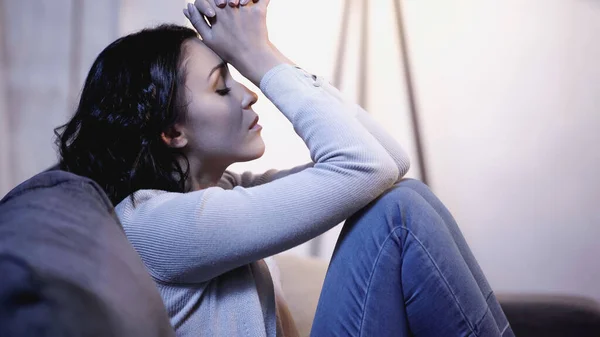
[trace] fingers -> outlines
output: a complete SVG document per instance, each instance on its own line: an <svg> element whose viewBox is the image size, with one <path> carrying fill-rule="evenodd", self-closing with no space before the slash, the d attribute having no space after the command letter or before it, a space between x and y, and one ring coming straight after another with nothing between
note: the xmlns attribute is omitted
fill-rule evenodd
<svg viewBox="0 0 600 337"><path fill-rule="evenodd" d="M184 9L184 13L190 21L194 27L200 34L205 39L210 33L210 28L208 24L204 19L194 4L188 3L187 9Z"/></svg>
<svg viewBox="0 0 600 337"><path fill-rule="evenodd" d="M269 1L265 0L240 0L240 5L243 6L244 6L250 3L250 2L254 3L258 3L259 1L263 2L267 2L263 5L268 5Z"/></svg>
<svg viewBox="0 0 600 337"><path fill-rule="evenodd" d="M227 0L214 0L215 5L220 8L222 8L226 7L227 3Z"/></svg>
<svg viewBox="0 0 600 337"><path fill-rule="evenodd" d="M250 2L251 1L256 4L256 3L260 3L258 4L266 9L270 2L270 0L249 0L246 2Z"/></svg>
<svg viewBox="0 0 600 337"><path fill-rule="evenodd" d="M240 0L239 1L240 6L245 6L251 3L255 4L259 2L260 1L261 5L262 5L265 7L267 7L270 1L268 0Z"/></svg>
<svg viewBox="0 0 600 337"><path fill-rule="evenodd" d="M225 8L228 4L230 7L234 7L245 6L250 3L250 2L255 3L259 2L259 0L214 0L215 5L220 8ZM200 7L200 11L202 12L202 10Z"/></svg>
<svg viewBox="0 0 600 337"><path fill-rule="evenodd" d="M196 0L194 4L197 9L199 10L200 14L210 18L215 17L216 13L214 9L210 3L206 0Z"/></svg>

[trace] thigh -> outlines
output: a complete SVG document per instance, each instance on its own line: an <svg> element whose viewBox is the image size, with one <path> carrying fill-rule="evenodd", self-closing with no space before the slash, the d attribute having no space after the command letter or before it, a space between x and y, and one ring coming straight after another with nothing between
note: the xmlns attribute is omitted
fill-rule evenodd
<svg viewBox="0 0 600 337"><path fill-rule="evenodd" d="M429 188L428 186L418 180L410 179L404 179L400 184L404 187L412 190L419 194L435 211L442 220L452 237L459 252L467 266L473 278L476 282L481 292L485 296L489 309L489 317L484 317L480 325L485 325L485 319L492 319L500 329L504 336L508 336L513 335L507 319L491 287L477 261L466 241L456 221L447 208Z"/></svg>
<svg viewBox="0 0 600 337"><path fill-rule="evenodd" d="M482 292L488 294L492 292L492 289L486 279L484 274L471 251L457 223L454 218L446 207L429 188L426 184L414 179L404 179L400 184L404 187L412 190L419 194L435 211L442 220L452 237L460 253L467 264L471 272L475 278Z"/></svg>
<svg viewBox="0 0 600 337"><path fill-rule="evenodd" d="M399 241L391 221L389 227L375 203L356 214L346 221L336 245L324 282L310 336L350 336L354 337L363 336L409 336L400 277L401 271ZM382 227L375 230L375 225Z"/></svg>
<svg viewBox="0 0 600 337"><path fill-rule="evenodd" d="M421 195L401 182L347 221L342 231L329 267L319 302L312 332L314 336L491 336L500 335L499 327L502 322L495 322L488 305L489 293L483 292L461 253L460 244L454 240L455 235L435 208Z"/></svg>

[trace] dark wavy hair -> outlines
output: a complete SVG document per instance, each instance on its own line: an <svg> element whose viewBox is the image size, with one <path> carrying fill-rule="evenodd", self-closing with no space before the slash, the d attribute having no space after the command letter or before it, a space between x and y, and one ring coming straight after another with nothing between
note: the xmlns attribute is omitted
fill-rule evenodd
<svg viewBox="0 0 600 337"><path fill-rule="evenodd" d="M184 52L184 41L198 36L194 30L177 25L161 25L117 39L102 51L93 64L84 84L76 112L69 122L55 129L56 143L59 150L60 169L95 180L105 190L114 205L139 189L156 189L184 193L190 163L182 152L167 146L161 139L161 133L167 131L184 117L186 112L183 92L185 75L181 62ZM184 166L180 164L183 157Z"/></svg>

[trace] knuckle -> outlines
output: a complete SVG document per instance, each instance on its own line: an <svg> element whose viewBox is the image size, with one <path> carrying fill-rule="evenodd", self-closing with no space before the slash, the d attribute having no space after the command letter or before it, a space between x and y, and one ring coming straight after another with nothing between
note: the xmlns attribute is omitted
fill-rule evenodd
<svg viewBox="0 0 600 337"><path fill-rule="evenodd" d="M200 30L201 29L202 29L201 23L199 18L195 17L193 18L192 18L191 22L193 26Z"/></svg>
<svg viewBox="0 0 600 337"><path fill-rule="evenodd" d="M262 6L258 6L254 5L256 6L251 6L250 8L253 13L261 15L267 12L265 10Z"/></svg>

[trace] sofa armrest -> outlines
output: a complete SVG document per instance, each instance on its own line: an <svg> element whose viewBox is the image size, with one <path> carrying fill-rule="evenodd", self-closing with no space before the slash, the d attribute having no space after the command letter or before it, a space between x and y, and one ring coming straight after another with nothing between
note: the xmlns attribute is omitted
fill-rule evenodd
<svg viewBox="0 0 600 337"><path fill-rule="evenodd" d="M561 337L565 336L594 337L600 336L600 306L595 301L581 297L561 295L530 295L518 294L510 295L505 294L497 296L516 336L528 337Z"/></svg>

